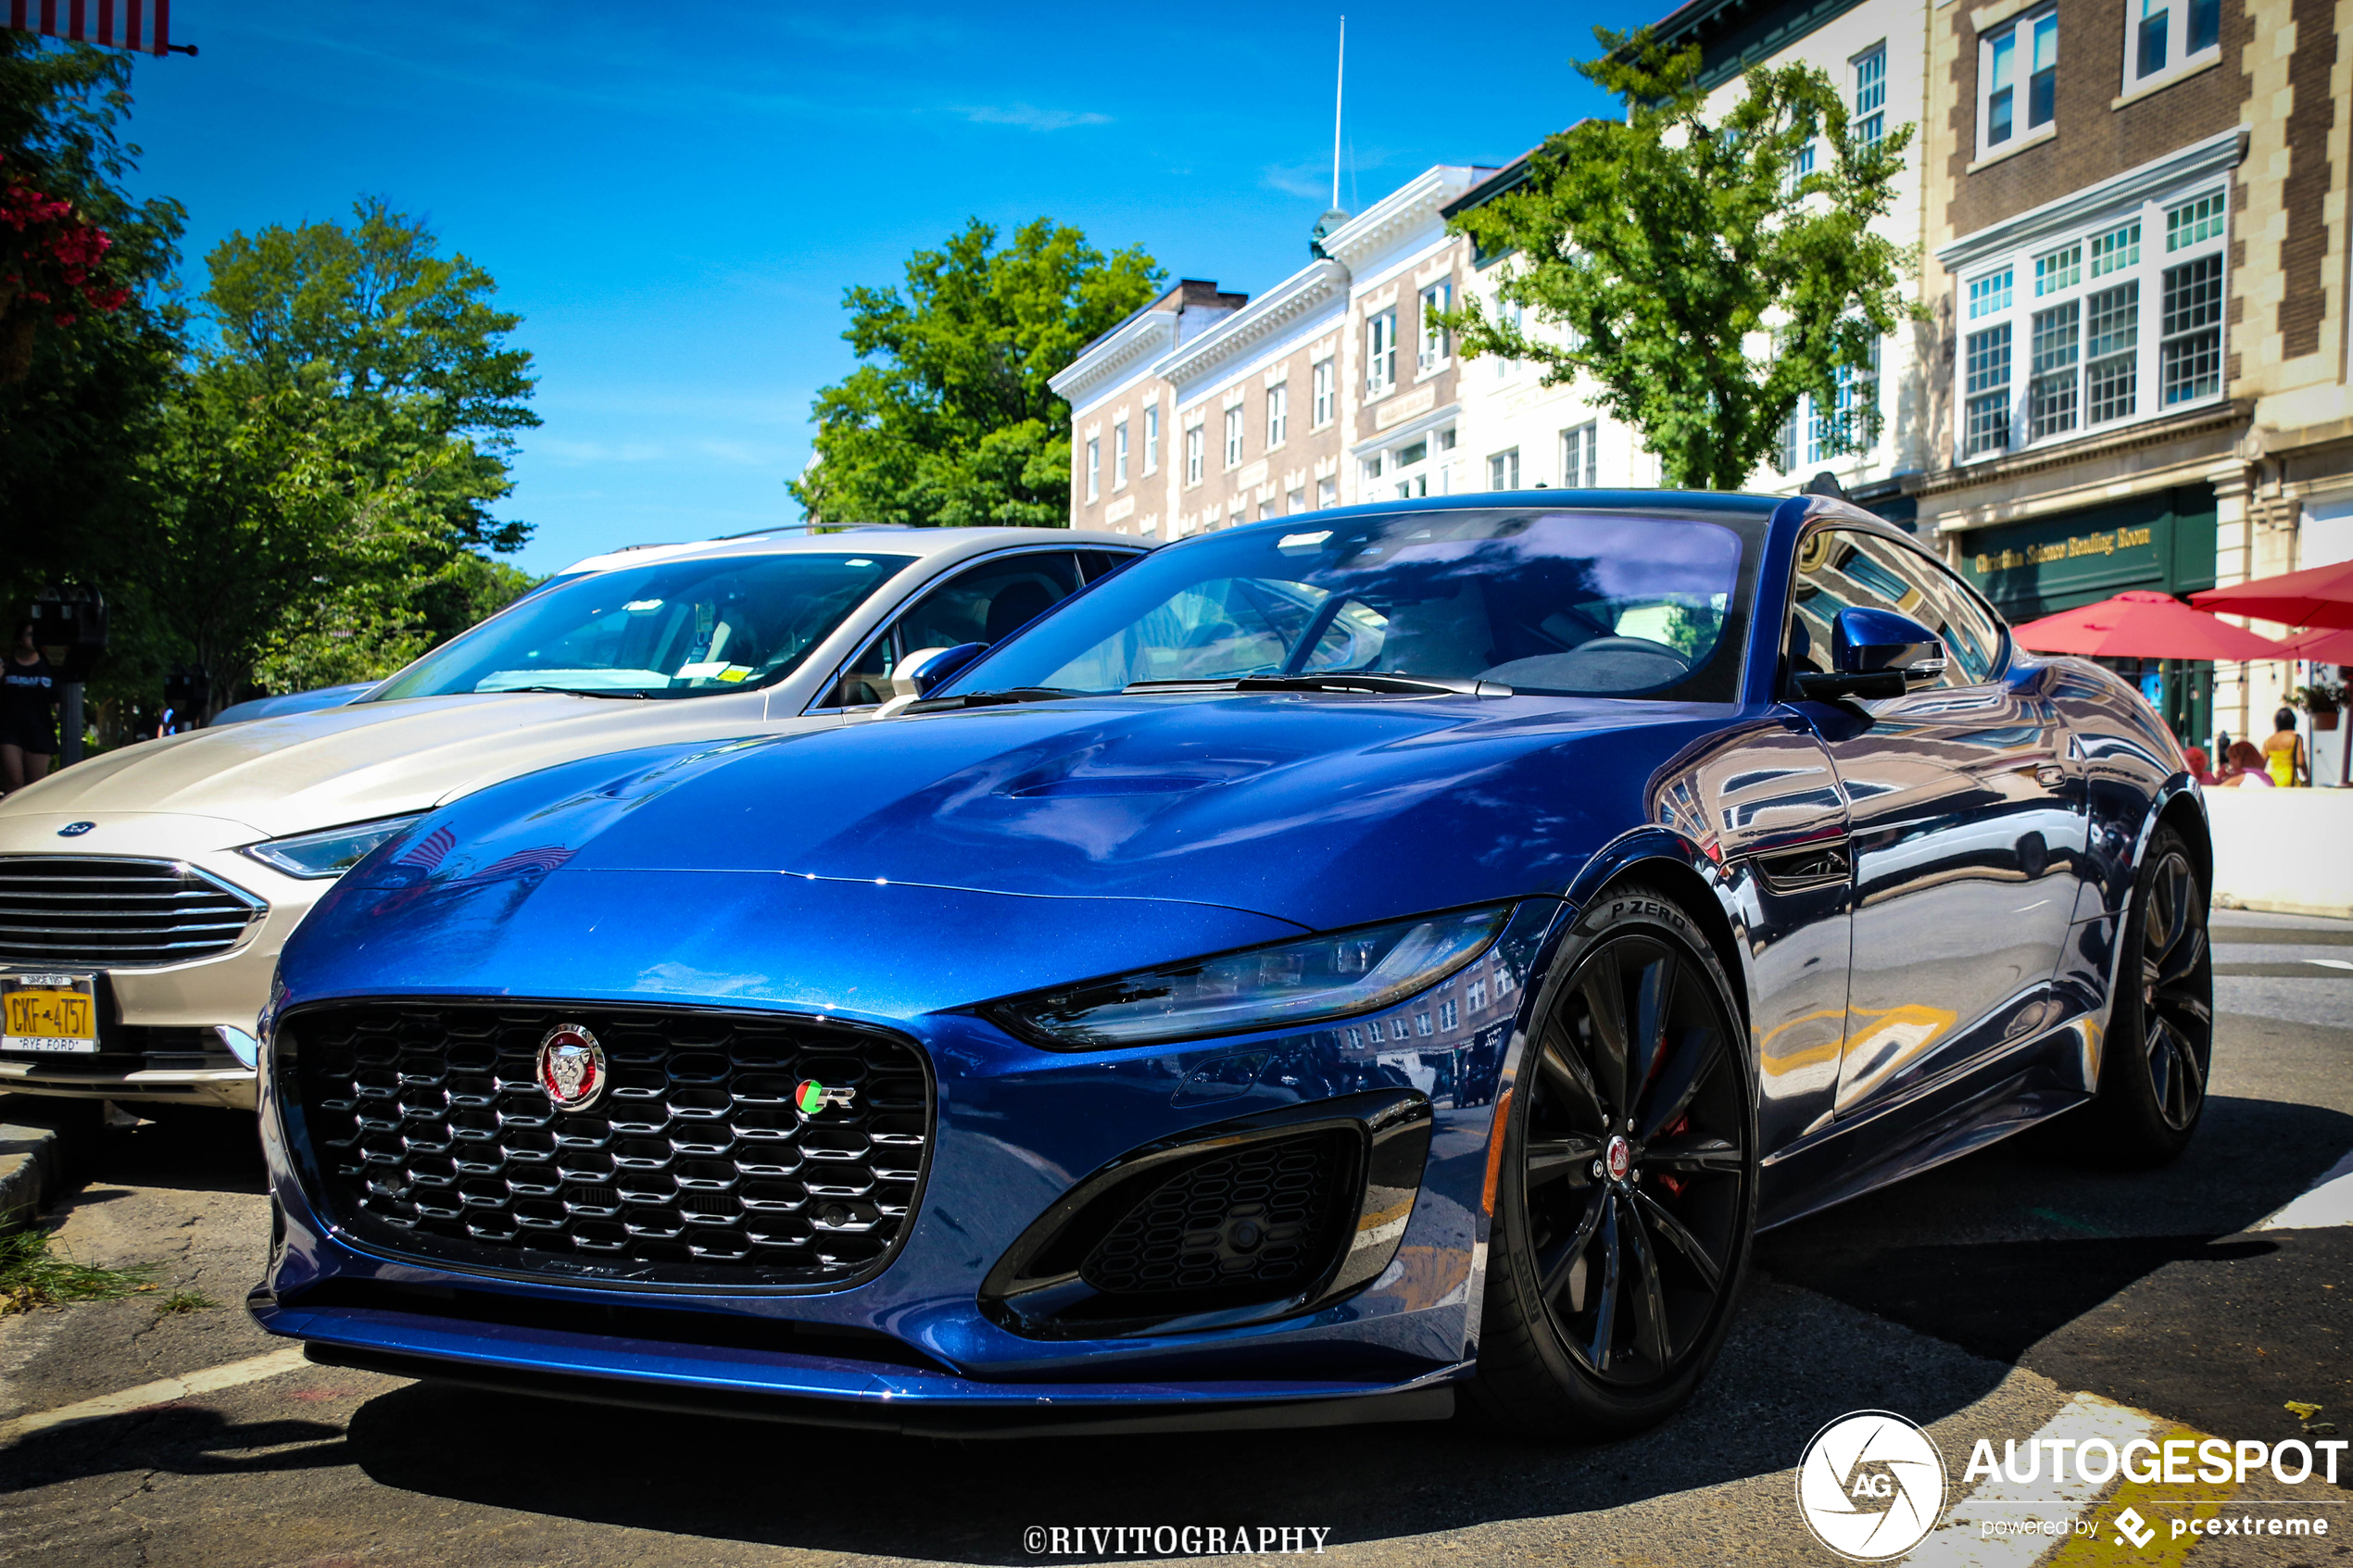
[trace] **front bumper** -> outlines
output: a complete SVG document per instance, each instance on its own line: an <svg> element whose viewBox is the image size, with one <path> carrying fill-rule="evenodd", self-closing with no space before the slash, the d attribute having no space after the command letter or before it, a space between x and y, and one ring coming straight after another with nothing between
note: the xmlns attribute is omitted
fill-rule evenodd
<svg viewBox="0 0 2353 1568"><path fill-rule="evenodd" d="M329 1220L286 1146L290 1120L276 1104L287 1075L265 1073L262 1126L271 1162L274 1229L270 1273L248 1305L266 1330L307 1342L316 1360L515 1389L639 1404L976 1436L1155 1424L1302 1424L1443 1416L1476 1355L1497 1084L1519 1038L1516 1021L1555 906L1524 904L1494 952L1514 976L1474 1018L1424 997L1338 1027L1116 1051L1050 1054L1019 1043L965 1013L867 1020L907 1032L929 1056L939 1092L932 1162L905 1240L880 1273L840 1289L794 1291L598 1282L456 1265L358 1238ZM1378 1227L1383 1261L1339 1292L1307 1296L1276 1312L1048 1330L990 1298L1007 1265L1064 1201L1141 1150L1205 1135L1259 1116L1298 1117L1401 1095L1429 1106L1428 1151L1405 1204L1362 1203L1350 1239Z"/></svg>

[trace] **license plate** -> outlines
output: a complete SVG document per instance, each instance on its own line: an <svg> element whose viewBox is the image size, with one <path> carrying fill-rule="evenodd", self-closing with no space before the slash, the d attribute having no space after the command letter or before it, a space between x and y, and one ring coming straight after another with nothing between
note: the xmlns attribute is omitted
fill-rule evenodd
<svg viewBox="0 0 2353 1568"><path fill-rule="evenodd" d="M97 1049L94 976L88 974L23 973L0 976L0 1051L48 1053L94 1053Z"/></svg>

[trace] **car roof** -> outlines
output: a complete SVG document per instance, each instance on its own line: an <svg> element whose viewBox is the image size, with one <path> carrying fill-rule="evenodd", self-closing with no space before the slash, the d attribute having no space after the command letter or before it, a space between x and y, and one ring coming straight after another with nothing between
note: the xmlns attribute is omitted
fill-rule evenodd
<svg viewBox="0 0 2353 1568"><path fill-rule="evenodd" d="M1150 548L1152 542L1111 533L1057 528L998 527L910 527L862 525L820 533L806 533L797 526L703 541L637 546L586 558L564 569L563 576L688 558L724 558L871 550L876 553L925 558L979 554L1013 546Z"/></svg>

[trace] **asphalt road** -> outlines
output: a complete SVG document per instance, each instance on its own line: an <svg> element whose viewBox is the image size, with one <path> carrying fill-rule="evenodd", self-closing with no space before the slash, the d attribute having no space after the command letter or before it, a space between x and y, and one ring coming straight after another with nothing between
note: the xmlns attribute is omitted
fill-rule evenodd
<svg viewBox="0 0 2353 1568"><path fill-rule="evenodd" d="M1771 1235L1724 1359L1690 1410L1659 1431L1619 1444L1531 1448L1462 1423L1214 1436L955 1444L560 1405L311 1366L145 1407L0 1437L0 1557L61 1563L710 1563L1136 1562L1167 1554L1090 1549L1054 1559L1028 1549L1029 1526L1283 1526L1327 1530L1324 1555L1351 1563L1831 1563L1793 1507L1793 1466L1822 1424L1856 1408L1893 1409L1928 1426L1956 1475L1977 1439L2025 1441L2080 1393L2098 1395L2199 1433L2276 1441L2299 1435L2285 1400L2321 1404L2353 1436L2353 1224L2252 1230L2353 1150L2353 925L2218 911L2220 1035L2208 1118L2191 1152L2167 1170L2125 1175L2078 1167L2049 1139L2023 1138ZM0 1319L0 1424L281 1350L236 1305L258 1273L267 1223L258 1156L243 1129L227 1121L118 1132L63 1214L61 1239L83 1261L158 1264L162 1292ZM2233 1505L2332 1517L2330 1539L2217 1539L2196 1546L2197 1562L2353 1562L2353 1461L2334 1488L2250 1482ZM1940 1536L1914 1560L2026 1563L2037 1554L1981 1557ZM2057 1549L2066 1562L2144 1560L2106 1547L2105 1534ZM217 1305L161 1315L155 1301L177 1289ZM2189 1543L2159 1540L2147 1561L2178 1562Z"/></svg>

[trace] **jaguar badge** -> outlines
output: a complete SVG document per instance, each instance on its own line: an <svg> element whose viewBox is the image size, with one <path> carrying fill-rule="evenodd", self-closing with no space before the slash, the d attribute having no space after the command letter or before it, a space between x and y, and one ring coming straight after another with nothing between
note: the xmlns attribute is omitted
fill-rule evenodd
<svg viewBox="0 0 2353 1568"><path fill-rule="evenodd" d="M560 1023L542 1039L537 1055L537 1080L557 1110L574 1112L587 1108L598 1098L606 1086L607 1069L605 1056L596 1037L582 1024Z"/></svg>

